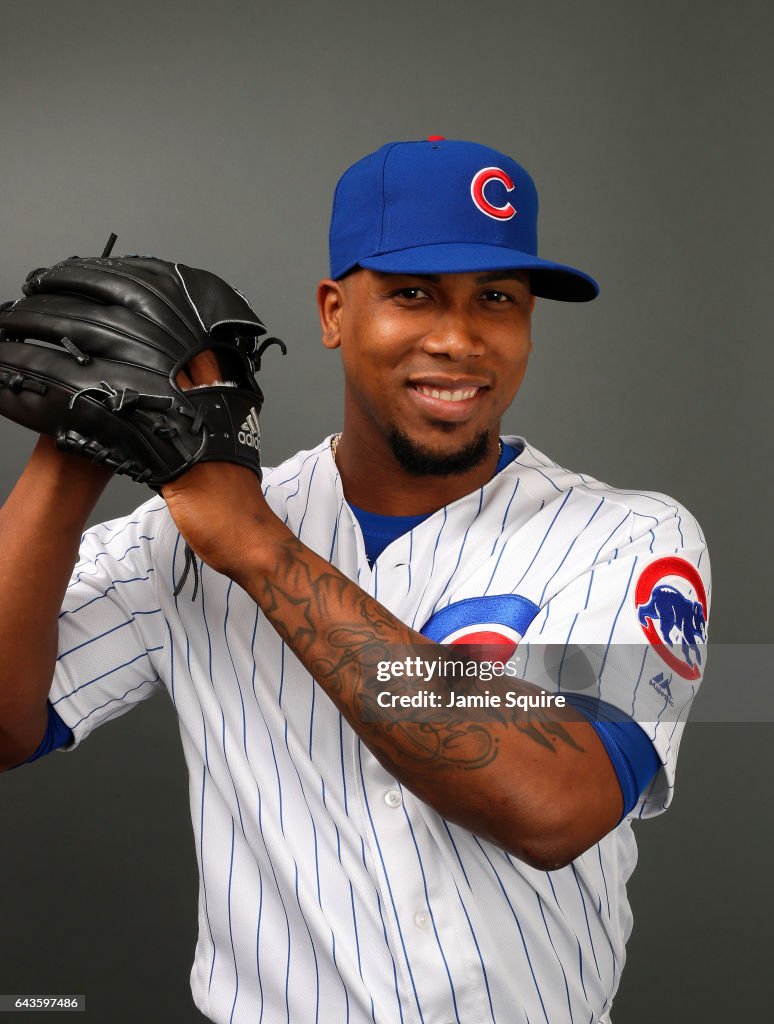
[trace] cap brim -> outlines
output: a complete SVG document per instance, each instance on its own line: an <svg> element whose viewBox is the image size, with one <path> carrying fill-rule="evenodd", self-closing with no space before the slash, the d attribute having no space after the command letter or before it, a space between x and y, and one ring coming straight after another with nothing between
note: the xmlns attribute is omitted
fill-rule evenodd
<svg viewBox="0 0 774 1024"><path fill-rule="evenodd" d="M600 291L596 281L588 275L574 268L541 259L535 256L499 246L447 243L406 249L360 259L357 265L384 273L425 274L460 273L516 269L530 271L531 292L536 296L562 301L581 302L593 300Z"/></svg>

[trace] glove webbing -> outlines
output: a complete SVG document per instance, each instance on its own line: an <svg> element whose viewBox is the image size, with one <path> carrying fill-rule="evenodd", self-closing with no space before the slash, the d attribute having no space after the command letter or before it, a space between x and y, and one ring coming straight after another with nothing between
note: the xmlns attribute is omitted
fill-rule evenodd
<svg viewBox="0 0 774 1024"><path fill-rule="evenodd" d="M80 395L89 392L95 392L100 395L107 394L104 399L92 397L110 411L118 414L134 411L135 418L144 420L155 434L170 440L181 456L187 461L191 455L179 438L179 430L176 424L167 420L163 413L159 416L148 415L147 410L158 411L171 408L175 401L171 397L142 394L128 387L117 392L107 382L101 381L106 391L96 387L85 388L73 395L70 404L71 408ZM195 435L200 433L208 410L200 406L194 413L181 405L176 408L177 412L190 418L192 422L187 430Z"/></svg>
<svg viewBox="0 0 774 1024"><path fill-rule="evenodd" d="M171 397L142 394L127 388L108 397L102 404L112 412L119 413L136 410L137 417L142 419L150 425L153 432L174 440L178 433L177 424L169 423L163 414L159 417L148 416L144 410L157 410L170 409L175 402ZM201 406L194 412L179 404L175 411L190 418L192 422L188 429L190 434L199 434L208 410ZM187 451L182 448L177 449L185 456Z"/></svg>
<svg viewBox="0 0 774 1024"><path fill-rule="evenodd" d="M73 430L59 431L56 436L56 444L59 449L68 452L75 452L88 458L95 463L108 465L117 474L124 474L128 475L138 482L145 483L153 473L149 468L141 470L132 459L124 459L120 453L99 444L96 440L87 438Z"/></svg>

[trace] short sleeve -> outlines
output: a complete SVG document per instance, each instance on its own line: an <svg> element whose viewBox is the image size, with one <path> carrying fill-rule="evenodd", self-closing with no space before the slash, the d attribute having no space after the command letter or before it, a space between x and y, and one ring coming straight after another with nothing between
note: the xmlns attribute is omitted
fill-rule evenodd
<svg viewBox="0 0 774 1024"><path fill-rule="evenodd" d="M605 701L638 723L653 743L661 766L632 812L632 817L650 817L663 811L672 800L679 744L689 711L705 670L711 584L709 559L704 539L696 520L682 507L672 503L670 513L651 519L631 512L591 565L586 566L542 605L518 646L518 656L524 678L551 691Z"/></svg>
<svg viewBox="0 0 774 1024"><path fill-rule="evenodd" d="M164 501L157 495L130 515L89 528L82 537L78 561L73 570L59 617L59 638L56 668L48 700L74 735L74 743L64 749L72 749L98 725L119 716L164 687L159 672L165 646L167 629L155 588L154 544L170 519Z"/></svg>

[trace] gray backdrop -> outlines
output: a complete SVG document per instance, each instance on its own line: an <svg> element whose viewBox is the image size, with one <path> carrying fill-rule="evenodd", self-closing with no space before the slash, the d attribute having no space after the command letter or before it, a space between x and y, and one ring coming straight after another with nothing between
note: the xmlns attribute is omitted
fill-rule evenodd
<svg viewBox="0 0 774 1024"><path fill-rule="evenodd" d="M508 151L532 170L541 193L541 252L585 268L602 282L602 296L588 307L538 302L531 371L505 423L563 464L621 486L670 492L695 512L709 540L713 566L713 641L763 644L770 641L770 460L772 144L770 125L772 9L763 3L499 2L315 3L91 2L3 3L0 298L16 297L26 271L72 254L95 254L113 229L120 236L116 252L147 252L212 269L247 292L266 322L291 345L287 360L266 359L265 462L275 463L341 425L339 357L322 349L312 294L326 270L327 223L334 181L347 165L387 140L435 135L474 139ZM90 1021L195 1021L187 982L194 942L196 878L182 758L171 709L158 698L102 730L74 756L56 755L0 778L2 914L0 994L25 990L87 993ZM765 871L773 849L769 808L760 806L772 768L772 725L689 726L681 753L676 796L671 812L637 828L641 861L630 888L636 922L614 1015L615 1024L751 1018L769 1004L766 980L772 899ZM32 448L32 434L0 420L0 501L6 497ZM148 496L139 485L115 479L95 512L94 521L124 514ZM735 678L719 678L711 685L733 689Z"/></svg>

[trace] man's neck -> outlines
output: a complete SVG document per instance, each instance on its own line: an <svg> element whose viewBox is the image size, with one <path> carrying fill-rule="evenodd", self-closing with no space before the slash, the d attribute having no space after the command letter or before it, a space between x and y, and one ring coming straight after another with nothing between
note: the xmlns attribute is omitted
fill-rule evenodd
<svg viewBox="0 0 774 1024"><path fill-rule="evenodd" d="M500 452L496 441L492 444L486 458L471 470L446 476L420 475L406 471L389 450L366 447L345 430L336 446L336 459L346 500L364 511L394 516L418 515L431 513L478 489L490 480L495 472Z"/></svg>

